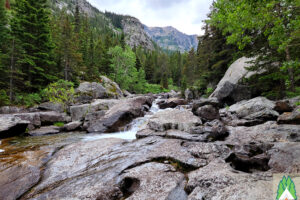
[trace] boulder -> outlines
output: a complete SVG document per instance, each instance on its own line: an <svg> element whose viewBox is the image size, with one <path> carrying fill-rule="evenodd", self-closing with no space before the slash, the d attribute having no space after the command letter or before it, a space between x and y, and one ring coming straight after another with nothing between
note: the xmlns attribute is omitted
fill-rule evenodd
<svg viewBox="0 0 300 200"><path fill-rule="evenodd" d="M70 117L65 114L67 113L60 113L52 111L48 111L50 112L39 112L41 123L43 125L50 125L56 122L70 122L71 120L71 118Z"/></svg>
<svg viewBox="0 0 300 200"><path fill-rule="evenodd" d="M221 101L225 101L225 103L230 104L243 100L248 99L252 96L249 90L244 86L240 86L239 83L243 78L248 78L255 74L260 72L258 72L248 71L247 68L251 66L251 62L255 61L255 58L249 58L243 57L237 60L229 67L224 76L218 84L216 89L215 90L210 96L211 97L215 97L219 99Z"/></svg>
<svg viewBox="0 0 300 200"><path fill-rule="evenodd" d="M158 104L160 109L173 108L177 107L179 105L186 105L187 103L187 101L183 99L175 98L170 98L168 99L159 101L157 104Z"/></svg>
<svg viewBox="0 0 300 200"><path fill-rule="evenodd" d="M118 103L119 103L119 100L111 99L98 99L96 100L90 104L76 105L70 107L70 112L72 120L73 121L79 121L84 119L89 113L93 113L97 111L103 110L107 110L109 109Z"/></svg>
<svg viewBox="0 0 300 200"><path fill-rule="evenodd" d="M101 76L101 82L105 88L106 90L106 94L107 92L108 97L115 98L120 98L124 97L124 95L118 84L114 82L108 78L104 76Z"/></svg>
<svg viewBox="0 0 300 200"><path fill-rule="evenodd" d="M4 138L16 136L25 133L27 127L30 122L11 115L0 115L0 138Z"/></svg>
<svg viewBox="0 0 300 200"><path fill-rule="evenodd" d="M60 132L61 128L56 126L45 126L40 128L29 132L29 135L34 136L41 136L45 135L58 134Z"/></svg>
<svg viewBox="0 0 300 200"><path fill-rule="evenodd" d="M206 106L199 107L194 114L198 116L205 121L210 121L216 119L220 119L219 110L213 106L211 105L204 105Z"/></svg>
<svg viewBox="0 0 300 200"><path fill-rule="evenodd" d="M173 109L171 110L166 110L155 113L149 120L148 123L149 128L156 131L165 131L171 129L175 129L183 131L190 132L191 128L198 125L202 124L202 123L201 119L196 116L190 111L186 110L181 110Z"/></svg>
<svg viewBox="0 0 300 200"><path fill-rule="evenodd" d="M0 107L0 114L10 114L17 113L26 112L26 109L22 108L23 107L11 106L2 106L4 107Z"/></svg>
<svg viewBox="0 0 300 200"><path fill-rule="evenodd" d="M38 109L45 111L53 111L60 112L64 112L65 110L62 104L58 103L48 102L47 102L40 104L38 107Z"/></svg>
<svg viewBox="0 0 300 200"><path fill-rule="evenodd" d="M38 112L34 112L32 113L23 113L13 114L13 116L17 117L23 120L29 121L30 122L27 129L32 130L41 126L41 124L40 113Z"/></svg>
<svg viewBox="0 0 300 200"><path fill-rule="evenodd" d="M227 109L222 111L223 112L228 112L232 114L234 114L240 119L244 119L248 121L252 121L254 123L251 125L262 123L268 120L276 120L279 115L279 113L273 109L276 107L274 102L269 100L264 97L256 97L256 98L246 101L242 101L235 104L231 106Z"/></svg>
<svg viewBox="0 0 300 200"><path fill-rule="evenodd" d="M119 131L119 127L120 128L132 121L134 118L139 117L144 115L143 108L144 104L145 105L151 106L153 100L151 97L147 96L141 96L139 97L138 97L127 99L122 100L107 111L103 117L97 120L90 122L87 130L89 133L94 132L106 133Z"/></svg>
<svg viewBox="0 0 300 200"><path fill-rule="evenodd" d="M293 111L294 112L288 112L284 113L278 117L277 122L280 124L298 124L299 126L300 122L300 106L296 107Z"/></svg>
<svg viewBox="0 0 300 200"><path fill-rule="evenodd" d="M282 100L280 101L276 101L275 104L274 110L280 113L287 112L291 112L293 111L293 107L292 102L291 104L289 100Z"/></svg>
<svg viewBox="0 0 300 200"><path fill-rule="evenodd" d="M77 97L76 100L78 102L84 103L91 102L92 99L95 99L108 98L108 96L106 90L100 83L92 82L82 82L84 83L80 83L79 87L76 90Z"/></svg>
<svg viewBox="0 0 300 200"><path fill-rule="evenodd" d="M68 131L74 131L80 129L82 125L82 122L80 121L75 121L71 122L67 124L66 124L63 126L63 130Z"/></svg>
<svg viewBox="0 0 300 200"><path fill-rule="evenodd" d="M217 98L211 98L205 99L207 98L202 98L198 100L194 100L192 103L192 111L195 112L196 112L198 108L203 106L210 105L211 105L217 108L222 106L221 105L221 104Z"/></svg>

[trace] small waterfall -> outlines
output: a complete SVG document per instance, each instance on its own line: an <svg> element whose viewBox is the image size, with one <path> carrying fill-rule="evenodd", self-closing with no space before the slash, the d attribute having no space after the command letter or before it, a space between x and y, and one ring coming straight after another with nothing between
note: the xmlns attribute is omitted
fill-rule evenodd
<svg viewBox="0 0 300 200"><path fill-rule="evenodd" d="M136 133L146 127L148 119L155 113L160 111L158 104L157 104L160 99L159 98L154 101L153 102L151 107L149 111L144 117L140 117L135 119L128 125L129 129L124 131L114 133L102 134L98 134L88 135L83 138L84 141L89 141L106 138L117 138L129 140L133 140L136 139Z"/></svg>

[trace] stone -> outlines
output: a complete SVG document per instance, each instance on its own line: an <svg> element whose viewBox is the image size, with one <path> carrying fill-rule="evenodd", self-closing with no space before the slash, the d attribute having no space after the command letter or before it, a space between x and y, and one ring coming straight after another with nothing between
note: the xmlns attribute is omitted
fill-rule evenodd
<svg viewBox="0 0 300 200"><path fill-rule="evenodd" d="M272 175L254 174L250 174L242 172L232 170L231 166L220 159L216 159L204 167L191 172L188 175L188 183L186 187L186 191L191 194L187 198L191 200L206 199L210 200L215 199L228 199L241 200L239 199L251 200L255 199L259 200L263 200L267 199L272 196Z"/></svg>
<svg viewBox="0 0 300 200"><path fill-rule="evenodd" d="M32 113L23 113L13 114L13 116L17 117L23 120L29 121L31 123L28 126L29 131L30 130L34 130L35 128L39 128L41 125L40 113L38 112L34 112Z"/></svg>
<svg viewBox="0 0 300 200"><path fill-rule="evenodd" d="M107 95L108 93L108 97L113 98L120 98L124 97L124 95L118 84L114 82L108 78L104 76L100 76L101 80L101 82L105 88L106 90ZM131 96L130 94L129 96Z"/></svg>
<svg viewBox="0 0 300 200"><path fill-rule="evenodd" d="M68 131L74 131L80 129L82 125L82 122L80 121L75 121L71 122L67 124L66 124L63 126L63 130Z"/></svg>
<svg viewBox="0 0 300 200"><path fill-rule="evenodd" d="M143 109L143 105L147 105L149 106L151 105L153 100L151 97L147 96L141 96L139 97L131 98L122 100L117 104L112 107L107 111L103 117L97 120L90 122L87 131L90 133L104 133L117 132L121 129L120 128L124 126L133 120L134 118L143 116L144 114Z"/></svg>
<svg viewBox="0 0 300 200"><path fill-rule="evenodd" d="M40 136L47 135L56 134L60 133L61 128L56 126L45 126L40 128L29 132L28 134L32 136Z"/></svg>
<svg viewBox="0 0 300 200"><path fill-rule="evenodd" d="M0 115L0 138L4 138L16 136L25 133L27 127L30 122L25 120L23 120L17 117L15 117L11 115Z"/></svg>
<svg viewBox="0 0 300 200"><path fill-rule="evenodd" d="M192 103L192 111L195 112L196 112L198 108L204 106L209 105L213 106L217 108L221 106L221 104L217 98L202 98L198 100L194 100Z"/></svg>
<svg viewBox="0 0 300 200"><path fill-rule="evenodd" d="M185 110L181 110L173 109L171 110L166 110L155 113L149 120L148 123L149 128L156 131L165 131L171 129L175 129L183 131L190 132L191 128L198 125L202 124L202 121L190 111Z"/></svg>
<svg viewBox="0 0 300 200"><path fill-rule="evenodd" d="M296 107L293 111L294 112L288 112L284 113L278 117L277 122L281 124L298 124L299 126L300 122L300 106Z"/></svg>
<svg viewBox="0 0 300 200"><path fill-rule="evenodd" d="M78 96L76 99L77 102L81 102L84 103L89 102L93 99L97 99L106 98L108 97L106 90L100 83L92 82L82 82L84 83L80 83L79 87L75 90Z"/></svg>
<svg viewBox="0 0 300 200"><path fill-rule="evenodd" d="M60 113L52 111L48 111L50 112L39 112L41 123L43 125L50 125L57 122L70 122L71 120L71 118L70 117L65 114L67 113Z"/></svg>
<svg viewBox="0 0 300 200"><path fill-rule="evenodd" d="M45 111L54 111L63 113L64 112L64 108L62 104L58 103L48 102L47 102L40 104L38 107L38 109Z"/></svg>
<svg viewBox="0 0 300 200"><path fill-rule="evenodd" d="M25 112L25 109L21 107L13 106L4 106L0 107L0 114L11 114Z"/></svg>
<svg viewBox="0 0 300 200"><path fill-rule="evenodd" d="M151 199L162 200L169 199L184 200L188 197L184 190L184 186L186 182L184 175L176 170L173 166L165 164L150 162L132 169L126 170L124 174L122 174L120 183L121 187L124 193L132 194L126 199L130 200L141 199Z"/></svg>
<svg viewBox="0 0 300 200"><path fill-rule="evenodd" d="M264 97L256 97L256 98L246 101L242 101L235 104L229 107L226 111L232 114L235 114L239 119L243 119L247 120L252 121L252 125L262 123L268 120L276 120L279 115L279 113L273 109L276 107L274 102L269 100Z"/></svg>
<svg viewBox="0 0 300 200"><path fill-rule="evenodd" d="M73 121L77 121L84 120L84 119L88 114L96 112L96 111L107 110L109 109L118 103L119 103L119 100L111 99L98 99L96 100L90 104L76 105L70 107L70 112L72 120Z"/></svg>
<svg viewBox="0 0 300 200"><path fill-rule="evenodd" d="M120 199L140 196L142 198L144 194L156 192L156 199L165 199L165 195L169 194L171 196L176 195L180 196L184 195L184 175L181 171L190 171L207 165L206 157L213 159L214 155L206 154L204 159L191 155L199 150L203 149L202 144L190 142L183 144L181 140L164 139L157 137L150 137L130 142L126 142L123 140L110 138L106 139L87 142L80 142L66 146L58 151L47 164L40 182L30 189L21 199L28 199L33 198L39 200L51 196L52 199L70 198L75 199ZM171 165L178 166L175 172ZM146 187L147 180L152 183ZM166 164L162 164L167 161L172 165ZM154 174L158 176L151 176L146 174ZM224 152L222 148L220 148L220 152ZM214 152L219 158L218 152ZM164 188L159 186L164 184ZM161 189L156 191L159 187Z"/></svg>
<svg viewBox="0 0 300 200"><path fill-rule="evenodd" d="M206 121L210 121L216 119L220 119L219 110L211 105L204 105L206 106L199 107L194 114L195 114L201 118L202 120Z"/></svg>
<svg viewBox="0 0 300 200"><path fill-rule="evenodd" d="M205 123L203 126L198 126L192 129L191 132L193 134L202 135L203 140L201 141L209 141L224 140L228 135L228 131L224 124L224 123L217 119L210 122Z"/></svg>
<svg viewBox="0 0 300 200"><path fill-rule="evenodd" d="M160 109L173 108L177 107L179 105L186 105L187 103L187 101L183 99L175 98L168 98L170 99L162 100L156 103L158 104Z"/></svg>

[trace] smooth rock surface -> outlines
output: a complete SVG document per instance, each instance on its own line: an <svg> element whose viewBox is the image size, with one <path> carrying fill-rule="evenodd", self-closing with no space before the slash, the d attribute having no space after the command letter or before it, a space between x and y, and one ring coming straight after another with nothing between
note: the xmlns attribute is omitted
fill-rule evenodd
<svg viewBox="0 0 300 200"><path fill-rule="evenodd" d="M44 135L57 134L60 132L61 128L56 126L44 126L40 128L29 132L29 135L34 136L40 136Z"/></svg>
<svg viewBox="0 0 300 200"><path fill-rule="evenodd" d="M175 129L183 131L190 132L191 128L198 125L202 124L201 120L190 111L184 110L170 109L172 110L166 110L155 113L149 120L148 125L150 129L157 131L165 131L171 129Z"/></svg>
<svg viewBox="0 0 300 200"><path fill-rule="evenodd" d="M199 107L194 114L195 114L201 118L201 119L205 121L209 121L217 119L221 119L220 118L219 110L213 106L211 105L204 105L206 106Z"/></svg>

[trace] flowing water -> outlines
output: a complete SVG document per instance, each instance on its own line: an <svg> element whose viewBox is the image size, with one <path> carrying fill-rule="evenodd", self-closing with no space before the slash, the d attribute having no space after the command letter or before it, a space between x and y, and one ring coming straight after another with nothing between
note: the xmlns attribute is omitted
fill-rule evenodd
<svg viewBox="0 0 300 200"><path fill-rule="evenodd" d="M147 125L147 120L155 113L160 111L159 107L158 107L157 103L160 99L156 99L153 103L151 108L149 112L143 117L137 118L132 121L127 127L124 131L119 132L115 133L95 134L87 134L84 132L78 132L62 133L54 135L50 135L29 137L14 137L0 140L0 162L2 157L11 156L11 154L39 148L39 147L52 146L58 147L77 142L82 141L90 141L107 138L119 138L128 140L132 140L136 139L136 133Z"/></svg>

